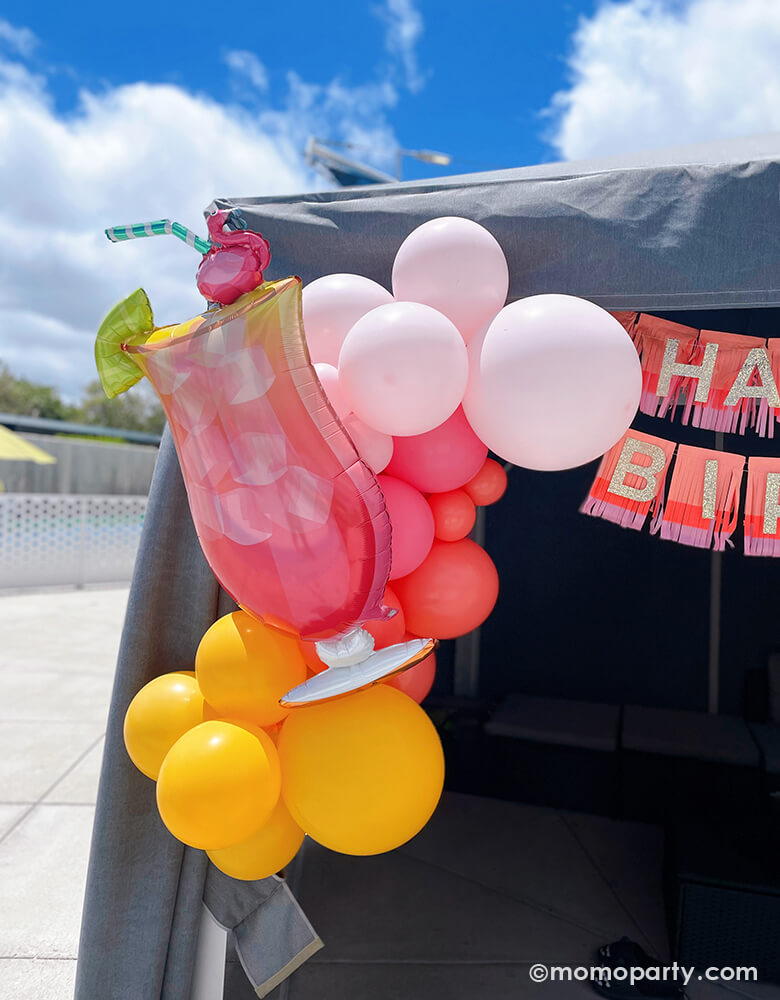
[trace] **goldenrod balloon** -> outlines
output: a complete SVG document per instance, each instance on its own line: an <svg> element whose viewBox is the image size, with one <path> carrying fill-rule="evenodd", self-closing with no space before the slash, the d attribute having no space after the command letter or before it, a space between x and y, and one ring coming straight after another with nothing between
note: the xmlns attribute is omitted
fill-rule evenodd
<svg viewBox="0 0 780 1000"><path fill-rule="evenodd" d="M232 877L245 880L251 880L265 878L276 873L289 864L296 854L304 838L304 831L295 823L281 798L270 818L257 833L245 841L223 849L209 851L208 855L217 868Z"/></svg>
<svg viewBox="0 0 780 1000"><path fill-rule="evenodd" d="M204 701L193 672L176 671L154 678L138 692L128 707L124 722L124 739L128 754L136 767L149 777L156 780L164 757L179 738L192 728L204 721Z"/></svg>
<svg viewBox="0 0 780 1000"><path fill-rule="evenodd" d="M290 711L279 706L279 699L288 691L306 680L306 666L297 640L264 624L244 611L237 611L221 618L211 626L202 639L196 655L196 674L203 696L219 714L232 718L243 719L260 726L270 726L282 720Z"/></svg>
<svg viewBox="0 0 780 1000"><path fill-rule="evenodd" d="M162 820L173 835L190 846L208 850L220 849L245 840L255 834L269 818L279 799L281 781L279 760L276 748L267 734L257 727L239 721L206 721L186 733L173 745L160 768L157 787L157 802Z"/></svg>
<svg viewBox="0 0 780 1000"><path fill-rule="evenodd" d="M346 697L295 710L284 722L278 744L282 773L282 797L294 820L315 840L333 850L347 854L370 855L394 849L413 837L426 823L438 803L444 780L444 759L438 735L424 711L406 695L385 685L378 685Z"/></svg>

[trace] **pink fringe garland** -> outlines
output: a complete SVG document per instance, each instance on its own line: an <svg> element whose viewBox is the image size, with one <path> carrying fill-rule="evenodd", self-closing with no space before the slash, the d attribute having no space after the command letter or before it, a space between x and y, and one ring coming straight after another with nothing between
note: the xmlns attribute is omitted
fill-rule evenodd
<svg viewBox="0 0 780 1000"><path fill-rule="evenodd" d="M780 459L772 458L751 457L748 461L748 471L744 519L744 550L746 556L780 557L780 537L777 533L769 535L764 533L763 526L767 478L768 472L780 473Z"/></svg>
<svg viewBox="0 0 780 1000"><path fill-rule="evenodd" d="M761 437L774 438L774 424L780 420L780 409L770 406L765 398L744 397L734 406L725 407L725 400L750 348L762 347L767 349L771 367L776 379L780 379L780 338L770 340L705 330L701 331L655 317L639 314L632 324L628 318L631 314L615 314L634 341L642 366L642 388L639 410L650 416L674 419L678 407L682 407L681 424L715 432L744 434L751 427ZM657 393L666 344L669 339L679 340L676 361L680 364L701 365L707 343L718 343L718 353L707 402L698 404L694 399L698 382L693 378L681 375L672 375L667 395L661 397ZM755 371L749 384L758 386L761 382Z"/></svg>
<svg viewBox="0 0 780 1000"><path fill-rule="evenodd" d="M675 444L631 429L619 442L603 456L590 492L580 507L580 512L589 516L598 517L622 527L637 531L642 529L649 514L652 514L652 526L657 523L663 511L666 475L675 449ZM656 474L658 489L652 500L642 502L629 499L609 492L609 486L628 437L660 447L664 452L666 460L663 470ZM641 486L640 477L628 473L625 482L630 486Z"/></svg>
<svg viewBox="0 0 780 1000"><path fill-rule="evenodd" d="M664 516L660 526L660 535L662 539L698 548L712 548L716 551L723 551L727 545L733 547L731 537L737 526L741 487L745 458L740 455L679 445ZM717 461L718 465L715 498L715 516L710 518L703 517L703 507L705 496L705 472L708 461ZM651 526L651 534L659 530Z"/></svg>

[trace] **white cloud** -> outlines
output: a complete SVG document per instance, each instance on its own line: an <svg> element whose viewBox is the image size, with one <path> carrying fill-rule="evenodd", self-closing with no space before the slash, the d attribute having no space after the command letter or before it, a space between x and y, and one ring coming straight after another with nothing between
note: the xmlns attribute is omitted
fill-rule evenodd
<svg viewBox="0 0 780 1000"><path fill-rule="evenodd" d="M192 280L199 259L195 252L167 236L112 246L102 233L106 227L170 216L205 234L202 211L215 196L252 192L275 194L305 189L318 183L301 162L300 150L279 120L275 129L262 128L245 112L173 86L141 83L96 93L83 92L76 112L63 119L54 112L45 84L26 75L18 65L0 84L0 188L6 194L0 206L0 240L4 248L0 287L0 356L15 373L54 384L72 399L95 374L91 351L96 326L111 305L140 284L148 290L159 321L174 321L199 312L203 305Z"/></svg>
<svg viewBox="0 0 780 1000"><path fill-rule="evenodd" d="M92 346L97 325L113 303L140 285L148 290L159 323L179 321L202 310L194 279L198 254L168 236L111 245L102 233L106 227L170 217L205 235L202 211L216 195L255 194L273 195L322 188L324 182L304 164L302 152L310 133L371 147L359 156L386 167L399 143L387 116L399 98L389 77L351 86L337 79L324 84L307 82L295 73L288 74L286 93L272 104L263 63L251 52L228 52L227 63L256 87L251 111L239 103L227 105L177 86L143 82L81 93L77 106L65 116L56 111L47 78L30 71L21 56L35 46L21 28L12 36L0 26L0 36L13 43L20 56L0 59L0 240L4 249L0 266L0 357L15 373L57 386L71 400L95 374Z"/></svg>
<svg viewBox="0 0 780 1000"><path fill-rule="evenodd" d="M685 3L660 0L629 0L602 4L591 18L581 18L568 61L571 85L556 94L548 111L555 121L548 137L562 157L570 159L780 130L780 5L774 0L689 0Z"/></svg>
<svg viewBox="0 0 780 1000"><path fill-rule="evenodd" d="M386 0L382 6L375 8L375 12L386 26L385 41L386 50L393 58L398 60L403 70L405 86L413 93L419 92L425 84L426 74L422 73L419 66L416 48L424 30L423 17L412 0Z"/></svg>
<svg viewBox="0 0 780 1000"><path fill-rule="evenodd" d="M25 27L16 27L4 19L0 19L0 40L8 45L11 49L20 54L26 56L31 55L37 44L37 39L33 32Z"/></svg>
<svg viewBox="0 0 780 1000"><path fill-rule="evenodd" d="M225 53L224 60L229 69L238 75L247 79L253 87L260 91L264 92L268 90L269 82L267 70L256 54L246 50L230 50Z"/></svg>

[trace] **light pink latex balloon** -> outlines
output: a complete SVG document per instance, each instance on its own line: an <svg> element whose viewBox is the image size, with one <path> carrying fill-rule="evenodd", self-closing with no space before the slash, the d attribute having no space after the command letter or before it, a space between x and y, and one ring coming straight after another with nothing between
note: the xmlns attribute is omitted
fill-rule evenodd
<svg viewBox="0 0 780 1000"><path fill-rule="evenodd" d="M358 320L348 333L339 356L339 381L347 399L357 416L369 426L386 434L405 436L424 433L438 426L452 414L461 402L468 377L468 358L464 343L456 328L445 316L428 306L410 302L393 302L373 310Z"/></svg>
<svg viewBox="0 0 780 1000"><path fill-rule="evenodd" d="M500 245L488 230L471 220L457 217L442 217L422 224L409 235L398 250L392 272L393 293L396 300L420 302L436 308L455 324L467 344L485 323L494 317L506 302L509 285L508 265Z"/></svg>
<svg viewBox="0 0 780 1000"><path fill-rule="evenodd" d="M381 475L377 479L383 493L392 528L392 558L390 576L391 580L408 575L422 563L432 547L434 535L434 519L431 509L422 494L411 486L393 477Z"/></svg>
<svg viewBox="0 0 780 1000"><path fill-rule="evenodd" d="M393 301L391 293L377 283L360 275L344 273L339 273L324 276L310 283L303 290L303 315L305 334L311 360L337 366L340 348L347 333L357 320L376 307Z"/></svg>
<svg viewBox="0 0 780 1000"><path fill-rule="evenodd" d="M343 420L344 426L356 447L361 457L375 474L381 472L386 468L392 457L394 448L394 441L392 437L375 430L368 426L353 413L349 413Z"/></svg>
<svg viewBox="0 0 780 1000"><path fill-rule="evenodd" d="M343 419L350 411L350 407L345 398L339 382L338 370L333 366L326 363L316 363L314 367L320 382L331 405L339 418Z"/></svg>
<svg viewBox="0 0 780 1000"><path fill-rule="evenodd" d="M409 437L400 437L395 440L393 455L387 469L388 473L409 483L424 493L447 492L463 485L473 478L482 467L487 456L487 446L480 441L466 419L462 407L458 408L443 424L426 434Z"/></svg>
<svg viewBox="0 0 780 1000"><path fill-rule="evenodd" d="M500 457L519 466L540 470L560 470L580 466L602 455L620 439L630 425L640 401L641 369L636 349L622 325L598 305L572 296L551 294L528 297L505 307L482 334L469 346L470 376L463 409L476 434Z"/></svg>

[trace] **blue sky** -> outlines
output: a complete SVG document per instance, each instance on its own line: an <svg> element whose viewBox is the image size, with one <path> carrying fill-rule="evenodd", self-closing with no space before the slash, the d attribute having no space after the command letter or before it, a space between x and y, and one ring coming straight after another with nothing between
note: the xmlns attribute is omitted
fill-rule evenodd
<svg viewBox="0 0 780 1000"><path fill-rule="evenodd" d="M6 0L0 11L0 243L15 250L0 259L0 359L15 372L56 386L73 400L94 375L92 348L96 326L111 306L135 287L146 287L160 324L179 321L202 307L193 279L197 261L191 251L164 238L111 246L102 235L105 227L168 217L204 232L203 211L215 196L277 195L323 188L330 183L307 165L302 154L309 135L355 143L354 156L391 171L397 147L438 149L454 156L448 173L524 165L551 159L579 159L780 129L780 4L775 0L499 0L385 0L228 5L172 0L117 3ZM439 176L446 171L406 159L404 177Z"/></svg>
<svg viewBox="0 0 780 1000"><path fill-rule="evenodd" d="M553 94L566 84L566 60L579 16L592 14L595 3L552 0L542 4L500 0L482 5L446 0L423 0L416 4L423 26L414 48L418 78L409 88L402 65L386 49L387 26L379 4L352 2L329 4L300 0L293 5L243 5L232 8L219 26L219 5L213 3L153 2L145 0L124 4L85 2L69 6L6 0L2 14L9 22L29 28L39 39L34 62L53 69L50 87L59 112L72 112L82 86L93 90L144 81L166 82L211 95L220 102L239 101L249 107L282 105L287 91L286 74L293 69L307 82L324 84L337 76L347 88L386 78L396 81L397 103L387 115L402 146L441 149L453 154L453 168L462 171L519 165L554 158L556 153L543 136L551 124L542 115ZM241 91L225 64L225 53L237 50L252 52L266 68L269 86L264 95ZM435 172L408 159L404 164L405 176L422 176Z"/></svg>

